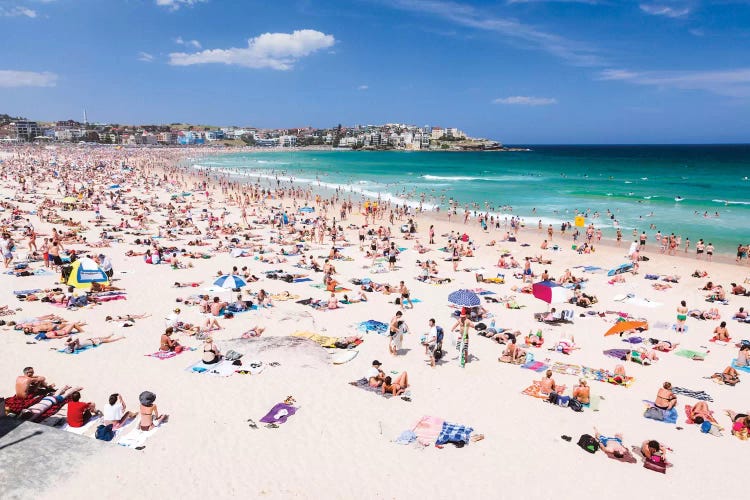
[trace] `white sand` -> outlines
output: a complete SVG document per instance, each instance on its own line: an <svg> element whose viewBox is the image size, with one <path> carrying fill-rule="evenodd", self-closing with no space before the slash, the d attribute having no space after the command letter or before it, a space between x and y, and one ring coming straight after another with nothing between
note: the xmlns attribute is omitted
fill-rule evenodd
<svg viewBox="0 0 750 500"><path fill-rule="evenodd" d="M186 373L185 368L200 358L200 350L163 361L143 356L157 350L166 315L178 304L174 301L200 289L171 287L173 281L211 281L219 269L227 273L233 265L248 266L255 275L272 268L299 272L289 264L262 264L252 258L233 259L225 252L207 260L182 258L194 268L176 271L165 265L146 265L141 258L125 256L135 237L125 235L125 243L102 249L113 261L117 286L128 290L128 299L71 312L39 302L17 302L10 290L53 287L54 276L16 278L1 274L2 304L24 308L16 317L52 313L89 323L82 337L123 333L128 339L73 356L58 353L62 339L27 346L28 337L11 330L0 330L0 343L7 360L0 367L3 393L9 395L23 366L30 365L53 382L84 385L84 399L103 407L110 393L121 392L130 409L137 409L137 395L144 390L156 392L158 409L171 415L170 421L147 441L145 450L137 451L102 443L102 451L83 465L78 476L66 477L32 495L53 498L82 498L88 495L128 498L141 494L165 498L248 497L281 498L392 498L480 496L484 497L577 498L604 493L609 498L743 497L735 471L747 461L747 444L728 434L715 439L684 423L684 405L697 401L679 396L679 427L644 419L642 399L653 399L662 382L709 392L716 402L710 404L722 426L730 425L722 409L748 410L747 374L737 387L720 386L702 378L726 367L738 350L707 343L717 322L688 319L688 334L651 328L646 335L678 341L686 348L711 347L709 357L701 363L666 353L650 368L627 363L628 374L637 378L630 389L591 381L592 393L603 396L600 412L575 413L520 394L539 374L497 361L502 346L471 334L472 361L462 370L449 346L447 362L433 369L426 362L418 339L432 316L448 331L452 325L446 296L454 289L477 286L473 273L453 273L444 253L435 250L421 256L397 234L400 221L393 228L398 245L410 248L400 256L400 271L369 275L356 245L343 251L356 261L335 263L344 286L354 276L395 284L405 279L413 296L423 301L404 315L413 333L404 339L405 355L389 356L386 337L368 334L352 362L337 367L287 353L270 351L258 356L263 362L282 361L281 367L268 367L262 374L219 377ZM724 285L745 279L747 268L725 263L696 263L694 258L668 257L648 251L639 276L626 275L627 283L608 285L606 274L586 274L573 268L574 275L590 277L585 291L600 298L593 311L617 310L672 324L679 299L687 299L689 308L709 309L700 289L708 279ZM334 336L355 335L355 324L371 318L387 322L398 307L388 303L396 297L372 293L367 304L355 304L338 311L319 312L288 301L268 310L248 312L220 322L224 328L213 336L220 347L256 322L268 328L265 336L280 336L314 328L311 319L284 319L301 312L311 313L319 333ZM435 220L437 236L455 229L467 232L480 243L476 257L462 260L460 267L483 266L493 275L500 248L508 248L517 259L541 253L554 261L550 266L532 265L536 273L547 267L554 277L577 265L597 265L607 270L624 262L625 248L599 246L592 256L571 252L569 235L558 252L537 250L542 237L535 228L522 231L519 242L489 247L483 243L503 233L484 234L476 225L448 224L442 215ZM602 349L627 347L618 337L603 337L615 316L578 318L583 309L577 308L574 325L545 326L545 350L533 350L535 357L612 369L619 361L602 356ZM664 475L583 452L575 443L582 433L592 433L595 425L606 435L622 432L629 447L654 438L675 450L668 456L675 466ZM390 442L425 414L471 426L487 438L462 449L402 446ZM383 361L385 370L409 371L413 402L382 398L346 384L363 376L373 359ZM508 310L501 304L486 304L498 325L527 332L539 328L531 313L547 310L545 304L529 295L515 294L522 310ZM278 429L249 429L246 419L258 420L274 405L292 394L301 410ZM305 284L263 279L249 288L326 299L329 294ZM416 281L416 259L438 258L441 274L454 280L448 285L427 285ZM750 300L731 296L729 306L717 305L735 340L750 337L750 325L731 322L732 313ZM581 349L569 356L546 351L562 333L573 334ZM668 291L653 290L645 273L678 274L683 278ZM651 309L613 302L613 296L631 292L664 305ZM105 315L152 313L129 329L104 321ZM506 285L481 285L504 297L519 282L505 269ZM93 212L61 212L64 216L88 222ZM430 220L420 219L419 238L425 244ZM17 191L16 181L3 181L3 197ZM185 318L199 321L195 307L182 306ZM573 386L577 377L555 374L557 382ZM38 232L50 234L51 226L32 217ZM238 208L232 205L225 222L239 222ZM709 270L710 278L690 278L696 268ZM101 213L111 222L123 216L105 208ZM89 240L98 240L98 229L87 223ZM184 344L201 348L200 341L181 336ZM224 196L214 188L215 212ZM152 231L165 220L155 212ZM327 255L328 244L308 254ZM166 203L169 194L157 189L159 200ZM39 192L57 200L61 196L39 188ZM190 197L203 208L205 196ZM444 246L445 238L437 237L433 248ZM347 231L348 240L356 242L356 231ZM573 444L561 440L562 434L573 436ZM268 236L268 225L254 233ZM362 223L358 214L345 223ZM323 275L309 272L317 284ZM183 249L188 238L173 243ZM66 450L55 450L62 461Z"/></svg>

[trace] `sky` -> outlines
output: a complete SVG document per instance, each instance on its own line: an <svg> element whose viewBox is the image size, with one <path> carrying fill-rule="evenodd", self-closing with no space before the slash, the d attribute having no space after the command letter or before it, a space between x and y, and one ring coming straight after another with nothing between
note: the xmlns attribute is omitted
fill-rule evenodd
<svg viewBox="0 0 750 500"><path fill-rule="evenodd" d="M0 112L41 120L82 119L84 108L92 122L151 124L179 122L272 128L392 123L456 127L473 136L495 139L507 144L692 143L750 142L750 0L346 0L0 0Z"/></svg>

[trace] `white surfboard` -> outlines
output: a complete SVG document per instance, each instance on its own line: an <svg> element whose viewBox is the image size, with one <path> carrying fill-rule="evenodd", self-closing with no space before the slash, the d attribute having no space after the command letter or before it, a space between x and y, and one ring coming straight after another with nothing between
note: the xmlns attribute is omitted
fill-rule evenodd
<svg viewBox="0 0 750 500"><path fill-rule="evenodd" d="M358 354L358 351L353 349L349 349L345 350L341 350L337 353L333 355L332 360L333 364L343 364L348 362L355 358Z"/></svg>

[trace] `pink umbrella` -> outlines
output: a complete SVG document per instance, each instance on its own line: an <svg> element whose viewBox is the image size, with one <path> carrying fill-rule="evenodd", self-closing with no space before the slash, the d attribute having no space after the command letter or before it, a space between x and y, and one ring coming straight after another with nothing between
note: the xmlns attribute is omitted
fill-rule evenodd
<svg viewBox="0 0 750 500"><path fill-rule="evenodd" d="M549 281L544 281L532 284L532 292L535 297L549 304L563 303L567 301L568 294L568 290L555 282Z"/></svg>

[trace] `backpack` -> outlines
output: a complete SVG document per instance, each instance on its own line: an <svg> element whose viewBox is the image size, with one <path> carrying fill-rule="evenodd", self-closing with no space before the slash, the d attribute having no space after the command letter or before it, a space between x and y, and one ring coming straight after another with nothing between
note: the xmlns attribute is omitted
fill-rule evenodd
<svg viewBox="0 0 750 500"><path fill-rule="evenodd" d="M113 430L113 424L104 425L102 424L97 427L95 434L95 439L105 441L110 441L114 438L115 434Z"/></svg>
<svg viewBox="0 0 750 500"><path fill-rule="evenodd" d="M572 398L569 401L568 406L570 409L576 412L582 412L583 410L583 406L582 404L579 400Z"/></svg>
<svg viewBox="0 0 750 500"><path fill-rule="evenodd" d="M557 400L557 405L563 407L567 407L572 399L568 396L566 396L558 395Z"/></svg>
<svg viewBox="0 0 750 500"><path fill-rule="evenodd" d="M654 407L650 407L644 412L644 417L660 421L664 421L664 411L658 408Z"/></svg>
<svg viewBox="0 0 750 500"><path fill-rule="evenodd" d="M552 404L558 404L559 396L556 392L555 392L554 391L550 393L547 401Z"/></svg>
<svg viewBox="0 0 750 500"><path fill-rule="evenodd" d="M596 453L599 448L599 443L596 438L588 434L584 434L578 439L577 445L586 451L592 454Z"/></svg>

